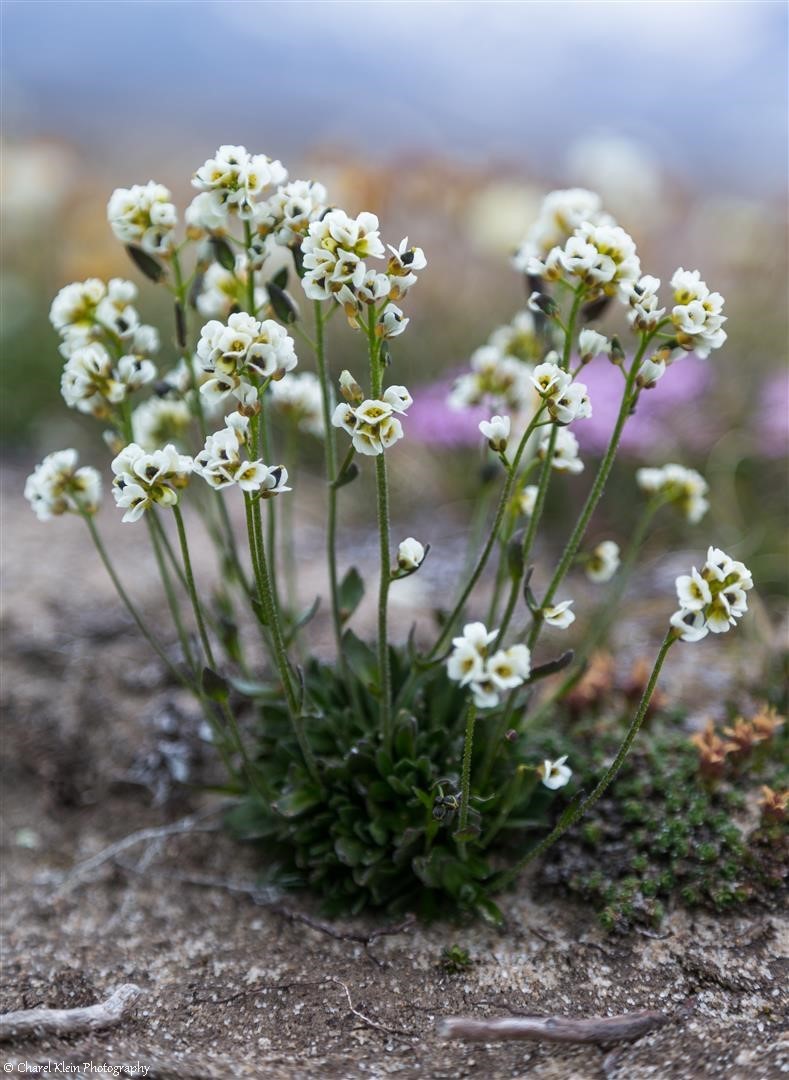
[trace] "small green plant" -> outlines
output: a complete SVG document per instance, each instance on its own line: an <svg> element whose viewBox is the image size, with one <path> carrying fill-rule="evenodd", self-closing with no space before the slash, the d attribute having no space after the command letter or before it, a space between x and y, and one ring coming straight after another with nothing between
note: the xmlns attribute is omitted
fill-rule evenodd
<svg viewBox="0 0 789 1080"><path fill-rule="evenodd" d="M715 734L711 727L692 740L668 729L664 720L646 734L609 789L572 840L554 850L542 872L542 881L564 887L596 906L602 924L609 930L624 930L635 924L659 926L668 903L724 911L751 901L776 903L789 871L789 833L787 829L787 737L782 724L765 709L749 723L740 721L725 730L750 741L747 749ZM759 821L746 813L747 801L762 783ZM611 733L597 743L614 745Z"/></svg>
<svg viewBox="0 0 789 1080"><path fill-rule="evenodd" d="M468 970L474 964L468 951L457 944L453 944L444 948L441 957L441 964L445 971L450 974L460 974Z"/></svg>
<svg viewBox="0 0 789 1080"><path fill-rule="evenodd" d="M725 342L723 298L682 267L672 276L670 308L660 306L658 280L642 273L634 242L586 191L552 193L514 262L533 292L527 308L475 353L447 407L483 406L482 447L500 480L496 509L478 514L467 570L435 627L416 628L405 644L390 640L389 596L404 578L429 572L430 545L410 536L393 545L388 477L413 399L407 388L387 378L396 368L397 339L410 323L400 307L427 263L420 247L383 245L376 215L332 208L321 183L288 180L281 162L224 145L192 177L199 193L186 211L183 235L169 190L153 182L112 193L108 222L141 273L173 296L175 365L161 373L154 362L160 335L139 319L132 282L91 279L63 287L50 311L65 362L60 386L67 405L102 421L111 454L112 494L125 522L147 531L183 657L177 661L143 617L98 532L101 476L70 449L50 454L27 481L26 494L41 520L69 512L80 514L123 602L164 665L200 702L237 803L228 820L238 836L259 840L280 881L314 891L330 912L357 912L368 906L499 917L493 898L601 799L620 770L646 715L664 661L674 644L730 630L747 610L748 568L718 549L709 547L703 569L676 579L678 602L637 707L612 761L601 766L586 796L574 785L557 820L556 792L573 781L567 753L527 710L529 691L538 680L570 666L573 653L541 642L544 631L562 632L576 619L565 581L578 564L597 585L616 579L591 626L581 659L605 632L654 513L670 503L695 523L707 509L705 480L679 464L641 471L636 479L649 500L623 559L613 540L582 551L588 527L603 494L625 425L671 363L690 350L705 356ZM584 471L572 427L592 414L580 373L591 362L612 363L621 371L621 398L607 447L556 565L544 582L530 561L550 489ZM308 629L321 600L301 608L291 506L299 487L296 469L306 442L319 438L325 451L327 611L336 654L329 664L310 655ZM337 539L343 505L365 465L373 475L378 547L376 638L368 646L350 624L372 576L367 568L339 567ZM221 589L213 604L196 578L192 556L198 514L217 552ZM364 377L330 369L327 327L341 311L351 332L343 353L367 369ZM622 304L630 348L587 325L615 302ZM491 569L493 586L484 622L466 619ZM261 651L252 653L240 629L245 621L256 626ZM572 767L590 772L577 746ZM230 510L244 514L240 538ZM294 290L310 303L304 318ZM315 370L295 370L309 356Z"/></svg>

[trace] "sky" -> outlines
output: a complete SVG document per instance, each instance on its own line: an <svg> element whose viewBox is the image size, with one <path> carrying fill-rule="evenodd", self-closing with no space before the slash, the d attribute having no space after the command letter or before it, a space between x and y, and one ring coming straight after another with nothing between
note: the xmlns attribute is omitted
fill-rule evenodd
<svg viewBox="0 0 789 1080"><path fill-rule="evenodd" d="M94 2L7 0L3 3L4 132L12 138L46 135L74 140L94 157L160 156L166 146L209 152L221 142L242 142L279 158L322 144L344 147L380 160L420 150L476 164L507 162L556 179L567 169L573 143L599 134L627 136L683 180L722 192L760 197L782 192L787 176L787 6L782 2L518 2L280 2L174 2L170 0Z"/></svg>

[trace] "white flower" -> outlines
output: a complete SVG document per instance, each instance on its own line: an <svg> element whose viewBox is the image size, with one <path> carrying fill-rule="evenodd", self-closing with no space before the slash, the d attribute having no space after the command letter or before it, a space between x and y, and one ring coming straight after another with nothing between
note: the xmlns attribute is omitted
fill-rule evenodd
<svg viewBox="0 0 789 1080"><path fill-rule="evenodd" d="M530 652L527 646L523 644L516 644L505 650L499 650L486 661L485 671L491 682L498 690L509 690L521 685L529 676L531 668L531 661Z"/></svg>
<svg viewBox="0 0 789 1080"><path fill-rule="evenodd" d="M494 452L502 453L506 450L511 428L511 421L509 416L494 415L490 421L481 421L478 426L481 433L488 441L490 447Z"/></svg>
<svg viewBox="0 0 789 1080"><path fill-rule="evenodd" d="M403 297L406 293L417 281L416 271L426 268L427 262L422 248L408 246L407 236L401 242L398 248L387 245L391 255L387 267L387 276L389 280L391 298L395 300Z"/></svg>
<svg viewBox="0 0 789 1080"><path fill-rule="evenodd" d="M680 575L676 580L676 589L680 609L671 616L670 623L681 640L690 642L700 640L710 631L717 633L727 632L747 611L747 601L746 592L753 587L752 574L744 564L735 560L719 549L710 546L707 552L707 559L700 574L694 567L690 575Z"/></svg>
<svg viewBox="0 0 789 1080"><path fill-rule="evenodd" d="M311 372L291 373L287 378L272 383L270 390L273 405L276 410L291 420L301 430L318 437L322 436L324 431L320 382L317 376Z"/></svg>
<svg viewBox="0 0 789 1080"><path fill-rule="evenodd" d="M572 383L572 376L558 365L558 357L555 352L551 352L543 363L536 367L530 377L533 384L542 397L549 398L563 392Z"/></svg>
<svg viewBox="0 0 789 1080"><path fill-rule="evenodd" d="M553 761L545 759L539 770L543 785L552 790L556 790L566 785L569 781L572 775L572 770L565 764L567 760L567 754Z"/></svg>
<svg viewBox="0 0 789 1080"><path fill-rule="evenodd" d="M243 220L253 217L255 203L267 188L283 184L287 178L287 172L279 161L274 161L264 155L252 155L242 146L222 145L213 158L208 160L195 173L192 180L194 186L205 192L210 192L217 206L237 213Z"/></svg>
<svg viewBox="0 0 789 1080"><path fill-rule="evenodd" d="M152 382L156 377L156 367L150 360L134 355L124 355L119 359L115 369L117 378L130 392Z"/></svg>
<svg viewBox="0 0 789 1080"><path fill-rule="evenodd" d="M192 416L187 402L167 397L154 396L137 406L132 413L132 433L134 441L146 450L153 450L170 440L181 444L192 423Z"/></svg>
<svg viewBox="0 0 789 1080"><path fill-rule="evenodd" d="M679 639L688 642L696 642L707 636L708 631L703 611L692 611L685 609L680 609L671 616L670 623L678 633Z"/></svg>
<svg viewBox="0 0 789 1080"><path fill-rule="evenodd" d="M722 328L726 318L722 313L724 300L720 293L711 292L697 271L689 271L679 268L674 274L671 281L675 304L671 313L671 320L676 330L676 339L681 348L693 352L702 357L708 356L711 350L721 347L728 337Z"/></svg>
<svg viewBox="0 0 789 1080"><path fill-rule="evenodd" d="M645 275L625 289L631 311L628 314L628 321L635 331L651 331L655 329L665 314L666 308L660 308L657 294L661 280L649 275Z"/></svg>
<svg viewBox="0 0 789 1080"><path fill-rule="evenodd" d="M587 328L580 331L578 342L578 351L580 359L584 364L589 362L600 355L609 355L611 350L611 343L606 337L591 329Z"/></svg>
<svg viewBox="0 0 789 1080"><path fill-rule="evenodd" d="M410 320L409 318L405 317L400 308L393 304L389 304L379 318L376 331L380 337L387 339L399 336L406 328Z"/></svg>
<svg viewBox="0 0 789 1080"><path fill-rule="evenodd" d="M60 289L52 303L49 315L51 324L59 332L74 328L91 328L98 305L106 294L106 284L99 279L92 278L84 281L70 284Z"/></svg>
<svg viewBox="0 0 789 1080"><path fill-rule="evenodd" d="M656 354L651 357L644 359L641 363L638 372L636 381L638 386L649 389L654 387L658 381L662 378L666 370L666 362Z"/></svg>
<svg viewBox="0 0 789 1080"><path fill-rule="evenodd" d="M400 570L412 572L419 568L425 557L425 548L419 541L412 537L410 537L400 542L398 547L397 560Z"/></svg>
<svg viewBox="0 0 789 1080"><path fill-rule="evenodd" d="M253 222L258 234L264 237L272 234L277 244L287 246L301 242L312 222L318 220L326 210L328 195L324 185L312 180L296 180L280 186L265 202L257 203L253 211Z"/></svg>
<svg viewBox="0 0 789 1080"><path fill-rule="evenodd" d="M709 585L694 566L690 575L682 575L676 578L676 587L678 600L682 608L693 611L703 610L713 600Z"/></svg>
<svg viewBox="0 0 789 1080"><path fill-rule="evenodd" d="M26 480L24 494L39 520L46 521L65 512L95 514L100 504L102 488L101 477L97 470L88 466L78 467L78 455L76 450L68 449L48 454Z"/></svg>
<svg viewBox="0 0 789 1080"><path fill-rule="evenodd" d="M596 583L605 583L611 579L620 565L620 548L616 542L608 540L602 542L595 547L586 564L586 572L588 579Z"/></svg>
<svg viewBox="0 0 789 1080"><path fill-rule="evenodd" d="M201 192L192 201L186 209L184 217L188 232L195 238L203 233L221 232L226 224L228 215L225 205L210 192Z"/></svg>
<svg viewBox="0 0 789 1080"><path fill-rule="evenodd" d="M584 465L578 455L578 442L574 434L566 428L559 428L556 433L552 462L552 467L558 471L565 471L573 474L577 474L583 471ZM540 443L539 454L541 458L545 457L549 447L550 435L545 435Z"/></svg>
<svg viewBox="0 0 789 1080"><path fill-rule="evenodd" d="M591 416L591 406L585 385L581 383L573 383L571 375L559 366L557 354L551 352L543 363L537 366L531 376L531 380L540 395L546 403L551 416L558 424L567 425L575 420Z"/></svg>
<svg viewBox="0 0 789 1080"><path fill-rule="evenodd" d="M562 629L566 629L574 622L576 617L574 613L569 610L573 603L573 600L566 600L542 609L543 620L549 625Z"/></svg>
<svg viewBox="0 0 789 1080"><path fill-rule="evenodd" d="M190 457L180 454L171 443L161 449L149 453L136 443L131 443L118 454L110 465L115 476L113 483L113 494L117 506L126 510L121 521L125 523L137 521L151 506L173 507L178 501L178 489L184 487L193 468L193 462Z"/></svg>
<svg viewBox="0 0 789 1080"><path fill-rule="evenodd" d="M336 209L311 222L301 246L305 273L301 281L306 294L310 299L325 300L338 295L345 286L346 294L341 302L354 301L354 291L362 285L367 271L365 259L383 257L385 250L379 234L379 224L376 215L365 212L352 219L342 210Z"/></svg>
<svg viewBox="0 0 789 1080"><path fill-rule="evenodd" d="M168 254L174 245L173 231L177 223L177 211L171 200L171 193L166 187L150 180L146 185L133 185L130 189L118 188L113 193L107 206L107 218L114 233L122 243L138 246L150 254Z"/></svg>
<svg viewBox="0 0 789 1080"><path fill-rule="evenodd" d="M533 513L536 502L538 491L537 485L526 485L518 497L518 510L525 516L530 517Z"/></svg>
<svg viewBox="0 0 789 1080"><path fill-rule="evenodd" d="M476 350L471 356L471 372L461 376L456 381L449 398L450 408L463 408L474 405L485 404L492 408L515 414L533 412L538 397L531 381L532 367L511 355L504 355L499 345L489 344Z"/></svg>
<svg viewBox="0 0 789 1080"><path fill-rule="evenodd" d="M678 507L685 515L689 522L695 524L703 517L709 506L706 496L708 489L707 483L699 473L678 464L671 463L659 468L642 468L636 471L636 480L641 489L652 495L659 495Z"/></svg>
<svg viewBox="0 0 789 1080"><path fill-rule="evenodd" d="M453 639L453 648L447 662L448 677L462 686L470 686L475 704L480 708L490 708L499 704L501 691L513 689L523 684L530 674L530 653L525 645L515 645L506 650L499 650L489 658L487 646L498 637L498 631L488 631L484 624L478 622L468 624L464 627L462 636Z"/></svg>
<svg viewBox="0 0 789 1080"><path fill-rule="evenodd" d="M368 456L376 456L403 437L402 425L393 412L404 414L412 402L411 396L405 386L393 386L384 391L383 399L367 399L355 404L341 403L337 405L332 416L332 425L346 431L352 438L353 445L358 453ZM343 392L349 394L355 403L357 395L357 385L349 373L344 373L347 377L345 385L341 383Z"/></svg>

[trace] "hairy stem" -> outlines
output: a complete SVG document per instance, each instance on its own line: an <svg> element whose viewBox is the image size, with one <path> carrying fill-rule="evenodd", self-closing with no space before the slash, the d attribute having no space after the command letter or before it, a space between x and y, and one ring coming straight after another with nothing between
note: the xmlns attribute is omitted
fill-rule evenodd
<svg viewBox="0 0 789 1080"><path fill-rule="evenodd" d="M461 800L459 812L459 824L458 831L462 834L467 829L471 791L471 771L473 751L474 732L477 712L476 707L472 699L467 706L461 780ZM465 841L460 841L461 852L465 854Z"/></svg>
<svg viewBox="0 0 789 1080"><path fill-rule="evenodd" d="M196 589L184 523L179 507L176 503L172 508L175 519L181 550L187 587L196 621L205 658L211 668L215 670L215 661L207 631L200 601Z"/></svg>
<svg viewBox="0 0 789 1080"><path fill-rule="evenodd" d="M643 723L664 662L671 646L677 640L674 630L670 628L661 645L651 674L634 717L614 760L586 800L580 801L576 808L562 817L556 827L538 844L497 880L497 886L504 887L511 883L527 864L541 855L566 833L603 795L620 770Z"/></svg>

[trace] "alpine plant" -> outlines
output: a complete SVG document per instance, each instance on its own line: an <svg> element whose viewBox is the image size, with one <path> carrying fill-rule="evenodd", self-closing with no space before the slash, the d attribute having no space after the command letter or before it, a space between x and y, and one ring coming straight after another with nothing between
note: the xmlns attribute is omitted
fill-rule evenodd
<svg viewBox="0 0 789 1080"><path fill-rule="evenodd" d="M646 689L616 757L586 797L574 790L574 751L552 724L531 724L532 686L574 663L561 638L571 632L582 660L589 618L570 593L576 566L602 591L600 614L611 617L636 551L607 538L581 549L623 435L642 393L653 392L667 367L691 351L704 357L725 343L723 300L696 272L678 268L667 289L642 269L635 243L588 190L553 191L514 258L515 271L526 276L529 303L475 351L451 391L448 408L481 410L479 449L499 475L498 505L481 516L466 569L433 625L416 626L406 641L390 640L389 597L404 578L431 573L431 545L410 535L393 545L389 485L407 432L412 393L396 379L398 338L410 331L409 295L428 265L423 250L408 239L386 243L376 213L336 207L320 181L291 178L280 161L227 144L194 171L195 197L181 217L167 188L153 180L111 193L107 221L144 281L171 294L174 329L162 335L139 315L137 283L93 278L63 286L49 311L63 362L61 385L65 405L99 421L110 469L81 465L73 448L49 453L26 481L25 496L42 522L66 513L81 516L123 603L173 679L191 691L203 710L234 799L227 821L237 835L260 842L270 874L318 893L329 912L356 912L367 906L436 913L466 910L498 918L493 896L594 804L615 777L646 714L662 664L671 646L730 631L746 613L752 577L741 561L710 546L703 566L677 578L678 610L666 613L666 634ZM149 542L173 621L171 630L150 624L124 585L97 525L103 486L108 481L120 519ZM318 445L325 461L326 591L305 611L300 608L292 502L302 487L299 462ZM582 374L589 363L615 364L621 371L621 406L601 461L582 461L576 430L594 410ZM694 526L709 508L705 479L681 464L639 468L634 482L648 497L647 518L670 503ZM379 567L340 570L337 551L344 510L366 471L374 488ZM594 478L554 569L532 565L538 529L549 498L574 499L576 477L586 469ZM197 519L216 549L222 582L221 605L194 576ZM377 635L371 644L356 636L352 619L371 578L376 583ZM334 364L327 349L328 325L339 310L348 336L340 354L356 373ZM319 608L335 655L312 655L307 628ZM620 309L621 336L606 337L588 324L606 306ZM173 333L178 353L160 346Z"/></svg>

